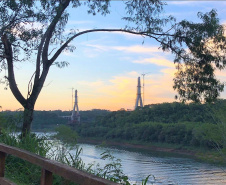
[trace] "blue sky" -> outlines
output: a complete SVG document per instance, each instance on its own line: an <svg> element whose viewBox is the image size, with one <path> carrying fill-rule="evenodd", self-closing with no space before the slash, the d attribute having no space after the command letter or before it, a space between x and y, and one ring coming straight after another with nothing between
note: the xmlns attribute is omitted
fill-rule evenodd
<svg viewBox="0 0 226 185"><path fill-rule="evenodd" d="M174 56L158 49L159 45L154 40L124 33L100 33L90 33L77 38L71 43L77 48L73 53L67 52L62 53L59 59L71 63L68 67L61 69L54 66L51 68L44 87L34 109L39 110L54 110L59 109L66 110L70 110L72 106L72 88L77 89L79 98L79 106L81 110L87 110L97 108L115 110L122 108L129 109L133 109L135 104L137 80L137 77L144 73L149 73L145 75L145 104L168 102L175 101L174 97L176 94L172 87L173 83L173 75L175 71L173 63ZM70 15L68 23L67 30L74 28L81 30L97 28L123 28L125 24L121 19L125 12L124 8L121 1L113 1L111 7L111 14L105 17L98 15L96 16L88 15L83 7L69 10ZM171 15L175 16L178 21L185 19L196 22L197 20L197 12L206 12L212 9L217 9L221 23L226 24L226 1L167 1L167 5L164 12L165 16ZM16 64L16 74L18 86L26 97L27 85L31 75L33 75L35 64L31 62ZM9 90L5 90L2 84L0 87L1 94L0 101L3 110L15 110L21 108ZM218 78L226 82L226 71L217 72ZM226 99L226 93L222 92L221 97Z"/></svg>

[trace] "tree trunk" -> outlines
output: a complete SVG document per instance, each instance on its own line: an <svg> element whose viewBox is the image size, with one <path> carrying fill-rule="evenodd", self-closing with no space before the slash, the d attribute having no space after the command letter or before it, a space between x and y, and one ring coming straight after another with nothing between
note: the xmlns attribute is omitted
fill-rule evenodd
<svg viewBox="0 0 226 185"><path fill-rule="evenodd" d="M24 108L23 123L21 136L24 137L28 134L30 133L31 125L33 118L33 116L34 106L32 106Z"/></svg>
<svg viewBox="0 0 226 185"><path fill-rule="evenodd" d="M32 92L29 98L25 100L25 102L23 106L24 108L24 116L23 120L22 133L21 132L22 137L24 137L28 134L30 133L32 121L33 119L33 114L35 103L40 93L44 83L49 70L49 66L48 66L43 69L41 77L34 83L33 87Z"/></svg>

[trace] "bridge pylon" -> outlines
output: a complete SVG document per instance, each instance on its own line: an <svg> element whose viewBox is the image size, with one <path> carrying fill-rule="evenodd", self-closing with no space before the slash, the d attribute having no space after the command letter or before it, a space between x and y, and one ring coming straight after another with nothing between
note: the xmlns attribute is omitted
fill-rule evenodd
<svg viewBox="0 0 226 185"><path fill-rule="evenodd" d="M70 119L71 123L72 124L76 124L74 123L80 124L80 115L78 105L78 101L77 90L75 90L75 99L74 106L72 111L71 120Z"/></svg>
<svg viewBox="0 0 226 185"><path fill-rule="evenodd" d="M137 93L137 95L135 105L135 110L138 106L139 105L141 107L143 107L142 99L141 94L141 88L140 77L138 77Z"/></svg>

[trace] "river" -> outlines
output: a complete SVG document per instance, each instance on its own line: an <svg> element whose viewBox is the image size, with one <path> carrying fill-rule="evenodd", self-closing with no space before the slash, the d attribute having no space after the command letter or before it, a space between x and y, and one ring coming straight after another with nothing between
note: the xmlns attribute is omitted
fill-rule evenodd
<svg viewBox="0 0 226 185"><path fill-rule="evenodd" d="M129 177L130 181L134 183L141 184L141 180L145 178L151 174L155 178L151 177L148 184L165 185L205 185L226 185L226 167L217 167L219 166L199 162L193 159L183 157L170 154L162 153L139 151L133 151L126 149L120 148L98 147L92 144L79 144L79 146L83 148L83 153L82 151L81 157L86 164L94 162L99 163L103 166L107 161L100 159L101 154L107 150L109 150L112 155L121 160L122 168L124 173Z"/></svg>
<svg viewBox="0 0 226 185"><path fill-rule="evenodd" d="M102 167L109 161L102 160L100 154L108 150L114 157L120 159L122 165L122 169L125 175L129 177L130 182L138 184L149 175L153 175L149 179L148 184L161 185L226 185L226 167L220 167L216 165L206 163L197 161L194 159L189 158L179 155L169 154L161 152L150 152L138 149L130 149L119 147L105 147L92 144L87 144L82 143L78 144L83 150L80 156L86 164L93 163L99 163ZM70 154L75 154L76 151L74 149L70 149Z"/></svg>

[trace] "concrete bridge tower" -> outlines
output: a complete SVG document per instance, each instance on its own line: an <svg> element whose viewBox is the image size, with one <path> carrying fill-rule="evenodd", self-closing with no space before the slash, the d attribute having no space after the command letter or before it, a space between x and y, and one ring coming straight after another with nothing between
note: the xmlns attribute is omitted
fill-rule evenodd
<svg viewBox="0 0 226 185"><path fill-rule="evenodd" d="M72 112L71 119L71 123L80 123L80 116L79 112L78 103L77 90L75 90L75 101L74 106Z"/></svg>
<svg viewBox="0 0 226 185"><path fill-rule="evenodd" d="M142 99L141 94L141 88L140 77L138 77L137 93L137 95L135 105L135 110L138 106L138 103L140 107L143 107Z"/></svg>

